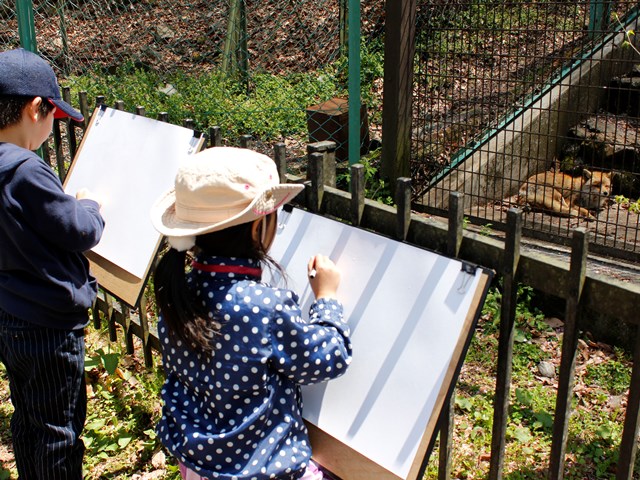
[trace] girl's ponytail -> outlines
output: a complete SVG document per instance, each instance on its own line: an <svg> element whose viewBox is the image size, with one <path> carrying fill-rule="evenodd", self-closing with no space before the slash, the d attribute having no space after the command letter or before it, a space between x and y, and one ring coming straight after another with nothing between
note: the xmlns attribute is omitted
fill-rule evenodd
<svg viewBox="0 0 640 480"><path fill-rule="evenodd" d="M213 349L211 341L212 337L219 327L219 323L207 319L207 313L194 298L187 285L185 271L187 256L186 252L170 248L163 256L157 265L154 277L154 290L156 302L171 335L183 341L187 347L210 353Z"/></svg>

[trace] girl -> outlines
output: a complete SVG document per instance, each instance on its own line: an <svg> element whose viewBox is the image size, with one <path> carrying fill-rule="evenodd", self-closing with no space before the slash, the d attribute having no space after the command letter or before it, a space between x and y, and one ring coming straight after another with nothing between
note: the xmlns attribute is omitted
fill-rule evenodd
<svg viewBox="0 0 640 480"><path fill-rule="evenodd" d="M310 309L308 321L304 320L294 292L273 287L261 282L262 266L280 267L267 255L277 229L277 209L300 192L304 186L292 184L280 184L275 164L269 157L247 149L216 147L201 151L181 166L175 180L175 188L158 200L151 211L155 229L168 237L171 247L161 260L155 272L155 294L161 313L158 327L167 379L162 390L163 410L158 432L163 443L178 460L183 479L321 479L322 475L310 460L311 449L301 414L302 404L299 385L327 381L344 373L351 359L350 331L343 319L343 308L335 297L341 276L333 262L319 254L309 261L310 284L316 299ZM193 260L185 273L186 251L193 248Z"/></svg>

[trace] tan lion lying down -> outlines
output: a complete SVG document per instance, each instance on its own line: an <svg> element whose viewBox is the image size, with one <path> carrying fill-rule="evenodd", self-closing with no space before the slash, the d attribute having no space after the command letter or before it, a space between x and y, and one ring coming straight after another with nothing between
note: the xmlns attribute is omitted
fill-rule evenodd
<svg viewBox="0 0 640 480"><path fill-rule="evenodd" d="M611 193L611 173L593 172L585 169L580 177L572 177L567 174L555 171L548 171L532 176L520 187L518 195L518 204L527 205L533 209L555 214L561 216L578 216L590 219L595 219L591 212L601 210L605 205Z"/></svg>

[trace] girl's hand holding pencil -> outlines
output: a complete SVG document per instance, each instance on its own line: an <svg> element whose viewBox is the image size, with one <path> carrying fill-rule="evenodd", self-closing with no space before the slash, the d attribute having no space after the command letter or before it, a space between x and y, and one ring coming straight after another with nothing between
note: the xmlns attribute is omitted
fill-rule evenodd
<svg viewBox="0 0 640 480"><path fill-rule="evenodd" d="M308 261L308 272L310 285L315 295L316 299L323 298L337 298L337 291L340 281L341 273L333 261L326 256L322 255L316 255Z"/></svg>

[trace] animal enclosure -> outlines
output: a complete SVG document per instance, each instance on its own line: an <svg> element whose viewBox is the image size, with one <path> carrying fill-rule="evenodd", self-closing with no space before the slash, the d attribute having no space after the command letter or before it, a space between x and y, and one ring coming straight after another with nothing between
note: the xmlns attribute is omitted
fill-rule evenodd
<svg viewBox="0 0 640 480"><path fill-rule="evenodd" d="M633 260L640 258L638 223L640 188L640 163L638 81L640 57L633 34L637 23L637 5L633 2L590 2L494 3L477 0L454 5L440 2L417 2L415 73L413 95L411 175L415 185L414 197L423 212L446 213L449 193L457 190L465 193L465 212L471 222L503 230L509 207L525 206L524 227L525 235L566 244L573 228L582 226L592 233L592 250ZM528 202L517 192L533 175L549 171L570 175L578 188L562 188L565 198L578 197L584 172L613 173L611 185L593 205L590 216L576 210L567 218L565 206L540 208L541 202ZM543 183L534 187L530 179L528 185L543 192Z"/></svg>

